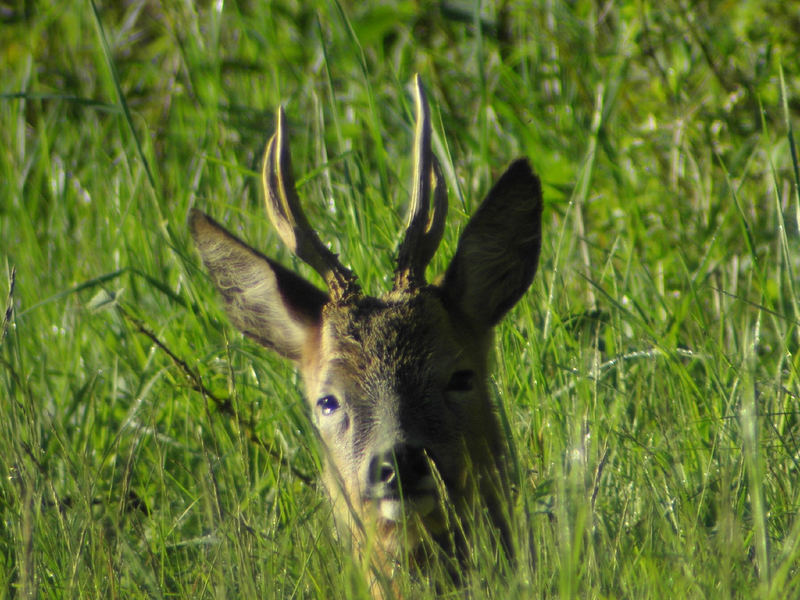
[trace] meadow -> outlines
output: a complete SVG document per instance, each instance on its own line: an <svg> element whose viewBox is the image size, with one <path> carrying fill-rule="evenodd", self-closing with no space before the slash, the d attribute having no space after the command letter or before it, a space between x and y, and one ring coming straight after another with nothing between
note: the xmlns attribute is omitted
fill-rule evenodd
<svg viewBox="0 0 800 600"><path fill-rule="evenodd" d="M491 388L507 432L513 487L515 561L498 554L487 524L476 523L460 589L435 570L426 579L402 574L397 582L408 598L800 598L800 165L793 130L800 122L800 14L793 2L643 0L616 3L585 0L434 1L114 2L4 2L0 7L0 516L0 598L369 598L364 572L336 537L329 504L317 480L321 456L293 367L234 331L191 243L186 221L190 207L202 208L241 237L321 285L320 279L288 253L267 221L257 171L279 105L286 107L295 174L306 213L319 232L373 295L387 288L409 196L413 110L409 81L419 72L432 105L434 141L450 193L449 223L428 276L441 272L454 252L458 233L493 181L515 156L528 156L542 180L545 204L541 263L532 288L497 330Z"/></svg>

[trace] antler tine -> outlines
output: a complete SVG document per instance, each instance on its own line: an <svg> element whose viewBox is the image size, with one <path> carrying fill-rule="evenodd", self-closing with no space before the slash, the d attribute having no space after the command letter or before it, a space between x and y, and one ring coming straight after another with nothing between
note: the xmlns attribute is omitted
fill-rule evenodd
<svg viewBox="0 0 800 600"><path fill-rule="evenodd" d="M266 206L269 217L286 246L299 258L308 264L324 278L334 302L341 302L359 293L355 275L341 264L336 255L325 246L309 223L301 208L292 173L290 154L286 134L286 121L283 108L279 106L276 132L268 142L263 160L262 181L265 193Z"/></svg>
<svg viewBox="0 0 800 600"><path fill-rule="evenodd" d="M442 173L440 164L436 156L432 154L432 173L434 182L433 193L433 211L419 245L419 258L423 270L421 275L424 282L424 269L433 257L443 236L448 207L447 187Z"/></svg>
<svg viewBox="0 0 800 600"><path fill-rule="evenodd" d="M431 150L431 129L430 110L420 76L416 75L414 80L415 92L416 120L414 147L414 168L412 192L405 235L398 252L397 265L395 276L395 289L417 287L425 284L425 268L435 252L442 235L447 208L446 188L439 164ZM432 174L435 180L435 188L434 213L429 223L428 218Z"/></svg>

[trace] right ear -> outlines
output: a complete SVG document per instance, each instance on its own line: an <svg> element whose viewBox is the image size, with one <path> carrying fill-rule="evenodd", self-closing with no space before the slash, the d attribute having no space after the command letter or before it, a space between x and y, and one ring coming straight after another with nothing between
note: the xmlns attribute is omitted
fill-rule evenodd
<svg viewBox="0 0 800 600"><path fill-rule="evenodd" d="M323 306L328 302L328 296L309 282L253 249L230 233L203 212L192 209L189 218L189 224L194 241L217 289L223 297L226 310L232 323L244 334L287 358L299 360L309 337L318 331Z"/></svg>
<svg viewBox="0 0 800 600"><path fill-rule="evenodd" d="M459 240L456 253L446 272L442 286L447 299L479 330L486 330L496 325L528 288L536 272L541 244L542 195L540 182L525 158L513 162L493 187L464 230Z"/></svg>

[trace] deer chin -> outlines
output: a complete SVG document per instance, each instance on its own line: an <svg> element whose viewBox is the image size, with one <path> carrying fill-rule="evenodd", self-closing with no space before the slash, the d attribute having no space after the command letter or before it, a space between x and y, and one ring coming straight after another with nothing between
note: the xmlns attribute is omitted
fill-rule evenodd
<svg viewBox="0 0 800 600"><path fill-rule="evenodd" d="M437 537L446 530L447 524L437 496L433 493L425 493L411 497L407 497L402 500L395 498L381 498L373 501L376 531L383 541L384 549L396 552L401 551L413 554L423 539L432 539Z"/></svg>
<svg viewBox="0 0 800 600"><path fill-rule="evenodd" d="M434 494L424 494L419 496L402 500L395 498L385 498L377 501L378 513L381 519L387 521L397 523L417 517L423 520L423 524L427 516L431 514L437 507L437 500Z"/></svg>
<svg viewBox="0 0 800 600"><path fill-rule="evenodd" d="M384 555L395 561L400 561L402 556L412 564L418 564L426 553L423 549L423 540L433 538L445 529L445 521L441 514L437 496L432 493L425 493L412 497L375 499L371 500L374 531L378 537L378 544Z"/></svg>

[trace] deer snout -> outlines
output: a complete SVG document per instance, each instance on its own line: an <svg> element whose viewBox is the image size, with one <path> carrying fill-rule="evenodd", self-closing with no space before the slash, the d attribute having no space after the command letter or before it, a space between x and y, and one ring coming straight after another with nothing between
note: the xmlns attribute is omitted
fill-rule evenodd
<svg viewBox="0 0 800 600"><path fill-rule="evenodd" d="M366 477L366 496L373 500L396 499L412 499L417 496L424 495L432 495L435 490L434 481L430 470L428 457L424 448L403 444L399 444L387 449L374 453L369 462Z"/></svg>

